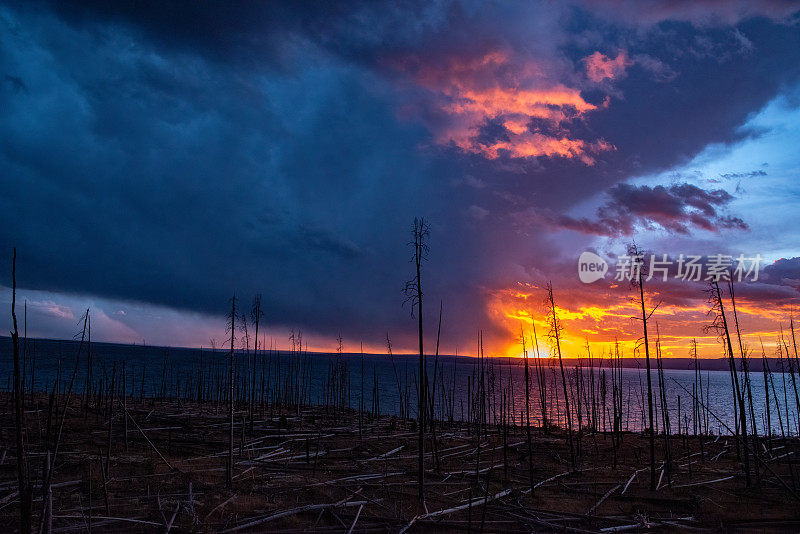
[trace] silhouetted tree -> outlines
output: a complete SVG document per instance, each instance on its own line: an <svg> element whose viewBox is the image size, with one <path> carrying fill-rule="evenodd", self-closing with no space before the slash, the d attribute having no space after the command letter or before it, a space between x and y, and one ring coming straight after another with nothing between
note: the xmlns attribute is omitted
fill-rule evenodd
<svg viewBox="0 0 800 534"><path fill-rule="evenodd" d="M413 248L412 261L415 267L415 277L406 283L404 290L406 301L411 301L412 311L412 316L416 308L418 324L419 358L418 403L418 494L420 505L424 510L424 442L427 390L427 376L423 343L423 297L421 273L421 264L426 259L429 248L426 242L429 235L429 228L422 218L415 218L412 233L412 240L410 244Z"/></svg>
<svg viewBox="0 0 800 534"><path fill-rule="evenodd" d="M638 288L641 311L641 318L643 330L643 342L645 350L647 390L649 432L650 466L650 489L655 491L656 485L654 412L650 355L647 322L657 306L647 314L645 306L645 296L644 283L647 272L643 254L635 244L629 244L627 252L631 262L632 270L630 281L633 288Z"/></svg>
<svg viewBox="0 0 800 534"><path fill-rule="evenodd" d="M15 309L16 301L16 248L13 248L12 259L12 302L11 309L13 324L12 338L13 352L13 392L15 416L16 459L18 480L18 488L20 503L20 531L24 533L31 532L32 498L32 490L28 476L27 457L24 439L24 392L21 377L20 347L17 320Z"/></svg>
<svg viewBox="0 0 800 534"><path fill-rule="evenodd" d="M258 336L260 319L263 315L261 308L261 294L255 294L250 314L251 320L254 325L255 329L254 348L252 365L251 380L250 403L249 407L250 425L252 430L254 416L254 412L256 384L256 366L258 351Z"/></svg>
<svg viewBox="0 0 800 534"><path fill-rule="evenodd" d="M526 430L526 434L529 476L531 495L533 496L535 489L533 474L532 446L531 433L530 408L530 386L529 369L528 352L525 341L524 329L521 329L521 340L523 349L524 363L525 395Z"/></svg>
<svg viewBox="0 0 800 534"><path fill-rule="evenodd" d="M708 313L712 316L712 324L707 329L714 330L723 342L727 354L734 398L734 414L739 416L738 425L741 433L743 453L743 457L746 485L750 487L749 451L748 453L746 417L743 398L739 384L729 328L727 322L721 290L717 280L712 280L710 288L708 292L711 308ZM738 448L739 437L737 432L736 440Z"/></svg>
<svg viewBox="0 0 800 534"><path fill-rule="evenodd" d="M547 293L546 305L550 324L550 328L549 335L556 350L559 362L561 374L567 420L568 432L568 441L570 449L570 460L572 469L575 469L576 465L573 438L572 418L569 401L569 393L566 378L566 374L564 369L560 344L562 328L557 316L556 306L554 300L552 285L549 281L546 287Z"/></svg>
<svg viewBox="0 0 800 534"><path fill-rule="evenodd" d="M229 444L228 457L226 465L226 484L228 488L232 487L233 454L234 432L234 349L235 345L236 313L236 300L235 293L231 300L230 327L229 377Z"/></svg>

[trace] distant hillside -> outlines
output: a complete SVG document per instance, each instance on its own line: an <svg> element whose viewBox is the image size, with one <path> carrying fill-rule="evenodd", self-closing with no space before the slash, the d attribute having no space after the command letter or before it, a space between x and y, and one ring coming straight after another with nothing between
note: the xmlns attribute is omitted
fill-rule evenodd
<svg viewBox="0 0 800 534"><path fill-rule="evenodd" d="M92 350L95 355L112 357L118 359L128 355L140 358L152 357L162 359L167 352L171 358L188 358L199 357L201 353L207 355L213 352L209 349L174 347L92 342ZM79 341L70 340L37 339L29 338L28 343L29 352L60 353L67 357L77 351ZM694 370L694 361L688 358L663 358L663 369L680 370ZM728 371L728 360L723 358L699 359L699 369L706 371ZM8 358L10 363L12 348L11 337L0 336L0 358ZM632 358L628 357L621 360L622 367L634 369L645 367L644 357ZM589 366L589 358L564 358L565 366L572 368L577 365ZM750 371L762 372L762 358L755 357L748 360ZM439 355L440 362L451 362L455 359L472 361L470 356ZM781 361L777 358L767 358L770 369L777 372L782 370ZM522 365L523 360L502 357L494 360L502 364ZM413 354L395 354L394 357L400 361L407 361L417 356ZM385 358L385 353L365 354L366 357ZM601 364L604 368L609 366L609 359L604 359ZM596 368L601 362L600 358L594 358L593 363ZM332 353L308 353L329 357ZM360 356L360 353L345 353L344 356ZM223 354L226 349L218 349L216 353ZM650 363L655 371L655 358ZM788 365L784 359L783 366L788 371ZM740 366L737 357L737 370ZM433 360L432 354L429 363Z"/></svg>

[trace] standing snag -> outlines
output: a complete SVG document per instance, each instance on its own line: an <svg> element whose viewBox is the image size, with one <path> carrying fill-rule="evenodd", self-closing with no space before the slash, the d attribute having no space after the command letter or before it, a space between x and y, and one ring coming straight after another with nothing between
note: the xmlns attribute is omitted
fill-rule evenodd
<svg viewBox="0 0 800 534"><path fill-rule="evenodd" d="M226 466L226 486L230 489L232 485L233 457L234 429L234 360L236 309L236 299L235 293L231 300L230 327L229 377L229 397L228 401L229 411L229 447Z"/></svg>
<svg viewBox="0 0 800 534"><path fill-rule="evenodd" d="M16 301L16 248L13 248L12 259L12 300L11 309L13 325L12 337L13 353L13 383L14 415L18 488L20 503L20 531L24 533L31 531L32 500L32 490L28 474L27 457L24 439L24 385L21 381L20 347L17 320L15 309Z"/></svg>
<svg viewBox="0 0 800 534"><path fill-rule="evenodd" d="M645 350L649 432L650 468L650 489L655 491L656 487L655 446L655 435L653 397L651 371L649 344L647 328L647 322L658 306L657 304L648 314L645 307L644 282L646 273L646 267L643 260L644 256L635 244L630 244L628 248L628 255L632 264L631 286L639 289L639 301L641 309L641 317L643 332L643 342Z"/></svg>
<svg viewBox="0 0 800 534"><path fill-rule="evenodd" d="M250 314L250 318L255 328L254 346L253 353L251 378L250 397L249 408L250 428L252 432L254 420L254 411L256 396L256 370L258 350L258 343L259 323L263 313L261 306L261 294L256 294L254 298Z"/></svg>
<svg viewBox="0 0 800 534"><path fill-rule="evenodd" d="M423 343L423 296L421 274L421 264L427 258L428 246L426 242L429 235L429 228L423 218L415 218L411 244L413 248L412 261L415 266L415 277L406 283L404 290L406 297L406 302L411 301L412 316L416 308L418 323L419 360L418 395L418 495L420 506L425 509L424 494L424 442L426 411L427 410L426 401L428 393L427 373Z"/></svg>
<svg viewBox="0 0 800 534"><path fill-rule="evenodd" d="M521 332L521 339L523 351L524 363L525 397L525 409L526 421L525 419L528 463L528 466L531 495L535 494L535 484L533 476L533 468L530 413L530 384L528 358L528 352L525 341L524 328Z"/></svg>
<svg viewBox="0 0 800 534"><path fill-rule="evenodd" d="M569 390L567 385L566 374L563 363L561 348L561 333L562 327L558 318L553 293L552 284L548 282L546 288L548 296L545 303L547 307L550 326L549 335L555 347L559 362L560 367L566 414L568 431L568 438L570 453L570 464L573 471L576 467L575 454L573 440L573 435L572 418L569 400Z"/></svg>
<svg viewBox="0 0 800 534"><path fill-rule="evenodd" d="M721 289L717 280L712 280L709 292L709 303L711 307L708 314L712 316L712 324L704 329L715 331L723 343L729 364L729 369L732 386L734 413L734 418L738 423L741 438L743 453L743 466L747 488L750 486L750 471L746 417L744 405L744 399L739 384L729 329L725 312ZM739 446L739 432L735 432L737 451Z"/></svg>

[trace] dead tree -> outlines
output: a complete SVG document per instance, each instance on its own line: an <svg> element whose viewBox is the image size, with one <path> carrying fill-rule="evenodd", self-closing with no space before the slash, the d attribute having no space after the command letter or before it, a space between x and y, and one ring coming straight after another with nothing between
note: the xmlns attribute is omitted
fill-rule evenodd
<svg viewBox="0 0 800 534"><path fill-rule="evenodd" d="M432 439L434 464L438 472L439 466L439 462L435 423L436 383L438 366L442 317L443 305L440 300L440 308L437 332L436 344L434 362L433 378L431 387L427 388L427 373L426 376L426 392L430 394L429 401L429 415L430 431Z"/></svg>
<svg viewBox="0 0 800 534"><path fill-rule="evenodd" d="M406 283L404 290L406 297L406 302L411 301L412 315L416 309L418 325L419 359L418 396L418 495L421 508L425 509L424 498L424 448L427 389L427 374L423 343L423 296L421 276L421 264L427 258L428 246L426 242L429 235L429 228L422 218L415 218L412 234L412 240L410 244L413 248L412 261L415 267L415 277Z"/></svg>
<svg viewBox="0 0 800 534"><path fill-rule="evenodd" d="M25 533L31 532L32 498L32 489L28 475L27 458L24 440L24 393L21 381L21 374L20 349L17 319L15 311L16 297L16 248L13 248L12 259L12 304L11 309L13 325L12 337L13 353L13 390L15 417L16 457L18 481L18 488L20 503L20 532Z"/></svg>
<svg viewBox="0 0 800 534"><path fill-rule="evenodd" d="M263 315L261 308L261 295L256 293L251 310L251 320L253 323L255 328L254 349L253 356L251 380L250 401L249 407L250 425L251 432L253 427L256 384L256 366L258 351L258 336L260 319Z"/></svg>
<svg viewBox="0 0 800 534"><path fill-rule="evenodd" d="M404 398L402 390L401 383L395 362L393 356L392 347L389 335L387 332L386 336L387 348L390 358L392 365L396 383L398 391L398 396L400 407L400 414L401 418L405 420L408 415L405 410Z"/></svg>
<svg viewBox="0 0 800 534"><path fill-rule="evenodd" d="M548 294L546 303L550 325L550 330L549 335L553 344L555 347L559 362L561 374L567 420L568 434L568 441L570 449L570 464L573 471L576 467L575 454L573 440L572 418L569 401L569 391L567 386L566 373L564 369L562 355L560 347L561 335L562 328L558 318L553 293L552 285L549 281L546 288Z"/></svg>
<svg viewBox="0 0 800 534"><path fill-rule="evenodd" d="M660 334L657 322L656 324L656 357L660 407L661 411L664 440L664 473L667 479L667 483L671 488L672 484L672 466L670 444L671 427L666 392L666 384L663 369ZM680 415L678 418L678 426L680 429ZM680 403L679 405L679 414L680 412Z"/></svg>
<svg viewBox="0 0 800 534"><path fill-rule="evenodd" d="M532 453L531 432L530 409L530 387L529 368L528 353L525 341L524 330L521 330L521 337L524 359L525 398L526 428L526 434L528 461L530 487L532 497L535 492L535 484L533 476L533 466Z"/></svg>
<svg viewBox="0 0 800 534"><path fill-rule="evenodd" d="M441 329L443 308L443 304L440 300L440 308L437 332L434 362L433 378L430 389L428 402L430 425L430 429L435 441L435 408L436 384L438 365Z"/></svg>
<svg viewBox="0 0 800 534"><path fill-rule="evenodd" d="M742 436L741 442L743 446L743 458L746 486L750 486L749 454L747 444L747 436L746 415L744 405L744 399L739 384L730 334L725 312L721 291L717 280L712 280L709 292L709 303L711 307L708 313L712 316L712 324L705 329L714 330L723 342L728 357L730 374L732 383L732 390L734 397L734 418L738 417L739 426ZM739 442L737 433L737 443Z"/></svg>
<svg viewBox="0 0 800 534"><path fill-rule="evenodd" d="M359 443L361 443L363 435L363 423L364 401L364 361L363 340L360 344L360 351L361 355L360 364L360 385L359 408L359 412L358 416L359 420Z"/></svg>
<svg viewBox="0 0 800 534"><path fill-rule="evenodd" d="M532 314L532 342L536 352L535 356L536 360L536 370L542 421L541 426L541 430L546 433L548 428L547 405L547 386L546 382L547 382L545 371L541 361L538 338L536 331L535 321Z"/></svg>
<svg viewBox="0 0 800 534"><path fill-rule="evenodd" d="M753 440L753 454L757 457L759 453L758 438L758 434L755 417L752 404L752 395L750 384L749 371L747 357L747 351L743 345L736 307L735 295L733 283L733 279L728 279L728 285L729 295L731 300L732 310L740 354L740 361L742 376L742 380L741 389L739 393L740 409L739 414L741 419L745 412L744 404L746 392L751 419L751 436ZM794 379L794 373L791 373L799 414L800 412L800 400L798 397L796 383ZM758 466L757 460L754 465L757 482L760 482ZM743 427L743 434L744 442L746 445L747 433L747 429ZM786 346L787 358L789 355L788 346ZM747 479L749 482L749 475Z"/></svg>
<svg viewBox="0 0 800 534"><path fill-rule="evenodd" d="M232 486L233 456L234 436L234 357L236 318L235 293L231 302L230 327L229 377L229 445L228 456L226 464L226 484L229 490Z"/></svg>
<svg viewBox="0 0 800 534"><path fill-rule="evenodd" d="M39 532L50 532L51 529L46 528L52 518L52 495L51 486L53 471L59 450L61 438L72 393L80 362L80 355L86 339L87 331L87 326L90 319L90 313L88 308L82 317L83 321L83 326L73 371L63 404L63 408L54 441L51 446L48 439L47 448L47 458L49 462L44 471L42 486L43 504ZM55 405L56 412L55 419L59 417L57 411L59 406ZM56 392L56 384L54 384L53 392ZM51 404L54 399L51 396Z"/></svg>
<svg viewBox="0 0 800 534"><path fill-rule="evenodd" d="M658 305L648 314L645 308L644 285L646 270L643 259L643 255L635 244L630 244L628 248L628 254L632 263L631 285L639 289L639 298L641 310L641 317L643 332L643 342L645 350L647 389L649 432L650 466L650 489L655 491L656 487L655 448L655 434L653 398L650 357L647 322L656 309Z"/></svg>

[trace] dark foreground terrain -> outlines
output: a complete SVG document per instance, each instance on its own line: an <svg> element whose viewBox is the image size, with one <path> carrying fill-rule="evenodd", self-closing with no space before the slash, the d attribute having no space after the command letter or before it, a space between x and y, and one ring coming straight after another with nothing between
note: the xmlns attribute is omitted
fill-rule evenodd
<svg viewBox="0 0 800 534"><path fill-rule="evenodd" d="M463 531L482 532L688 530L740 530L797 531L800 527L793 461L798 442L761 438L759 459L750 458L752 486L747 489L734 437L671 437L672 473L664 469L664 437L656 437L658 490L649 491L649 450L646 435L623 433L618 447L612 434L585 433L575 437L576 469L571 469L569 444L564 432L532 430L531 462L524 428L493 425L481 431L474 424L436 423L435 455L431 431L426 434L425 510L418 505L416 423L397 418L311 408L285 410L265 409L249 421L245 405L235 416L232 488L226 487L229 428L227 405L131 400L85 406L80 397L73 394L64 420L52 483L52 532L306 532ZM46 460L44 443L54 443L61 417L49 414L47 396L37 396L25 402L29 470L33 488L33 531L50 523L42 518L42 470ZM19 508L12 402L5 394L0 415L0 519L3 531L18 529Z"/></svg>

